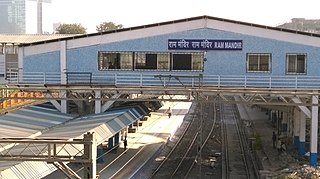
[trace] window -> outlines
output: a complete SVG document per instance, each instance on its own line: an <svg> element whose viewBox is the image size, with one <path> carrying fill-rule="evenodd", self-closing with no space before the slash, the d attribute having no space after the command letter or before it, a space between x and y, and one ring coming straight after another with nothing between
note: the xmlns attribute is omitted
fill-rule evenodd
<svg viewBox="0 0 320 179"><path fill-rule="evenodd" d="M143 52L136 52L135 55L135 69L151 69L168 70L169 68L169 60L170 58L169 53L153 53L147 52L149 53Z"/></svg>
<svg viewBox="0 0 320 179"><path fill-rule="evenodd" d="M172 54L173 68L171 69L176 70L191 70L191 65L192 55L190 54Z"/></svg>
<svg viewBox="0 0 320 179"><path fill-rule="evenodd" d="M157 69L157 54L151 53L149 53L137 52L135 56L135 60L136 64L135 68L138 69Z"/></svg>
<svg viewBox="0 0 320 179"><path fill-rule="evenodd" d="M103 52L99 51L98 54L98 70L108 70L117 69L132 70L136 69L143 70L159 70L163 71L178 70L192 70L199 71L203 70L203 60L204 54L201 52L179 53L159 52Z"/></svg>
<svg viewBox="0 0 320 179"><path fill-rule="evenodd" d="M247 54L247 72L270 72L271 68L271 54Z"/></svg>
<svg viewBox="0 0 320 179"><path fill-rule="evenodd" d="M306 54L287 54L287 74L306 74Z"/></svg>
<svg viewBox="0 0 320 179"><path fill-rule="evenodd" d="M192 70L202 70L203 68L203 59L204 57L202 53L196 53L192 54Z"/></svg>
<svg viewBox="0 0 320 179"><path fill-rule="evenodd" d="M170 54L168 53L159 53L158 55L157 53L158 65L158 69L161 70L169 70L169 68Z"/></svg>
<svg viewBox="0 0 320 179"><path fill-rule="evenodd" d="M145 53L141 53L137 52L136 54L135 52L135 68L138 69L142 69L146 67L146 58Z"/></svg>
<svg viewBox="0 0 320 179"><path fill-rule="evenodd" d="M172 70L196 70L196 71L204 69L203 68L203 53L173 53L172 56Z"/></svg>
<svg viewBox="0 0 320 179"><path fill-rule="evenodd" d="M114 69L126 69L124 70L132 69L132 52L98 52L98 64L99 70Z"/></svg>
<svg viewBox="0 0 320 179"><path fill-rule="evenodd" d="M130 52L124 52L120 53L120 59L117 59L118 61L114 63L118 66L115 66L116 69L119 69L116 67L120 66L119 70L120 69L124 69L129 70L134 68L132 68L133 54Z"/></svg>

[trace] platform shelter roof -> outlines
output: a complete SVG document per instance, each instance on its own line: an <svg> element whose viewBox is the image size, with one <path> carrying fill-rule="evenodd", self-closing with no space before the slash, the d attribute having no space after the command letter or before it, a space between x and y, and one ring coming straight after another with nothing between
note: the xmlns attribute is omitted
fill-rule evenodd
<svg viewBox="0 0 320 179"><path fill-rule="evenodd" d="M110 110L100 114L95 114L82 117L76 119L66 123L65 124L52 129L46 133L40 136L43 138L55 138L64 139L83 138L83 134L90 132L95 132L98 144L100 144L110 137L111 137L117 133L122 129L131 124L138 119L141 119L148 112L140 106L131 106L127 107L119 108Z"/></svg>
<svg viewBox="0 0 320 179"><path fill-rule="evenodd" d="M75 117L74 115L64 114L53 108L45 104L37 105L19 109L1 116L0 117L0 138L27 137L35 137L41 135L42 132L49 129L49 128L54 126L65 122Z"/></svg>
<svg viewBox="0 0 320 179"><path fill-rule="evenodd" d="M61 139L72 140L77 138L82 139L84 134L88 132L94 132L96 136L97 145L101 144L109 138L116 134L122 129L131 124L138 119L142 118L149 111L145 108L138 105L136 106L131 106L120 108L113 109L103 113L84 116L67 121L63 122L57 122L53 119L52 123L56 124L56 126L52 127L46 131L41 134L38 138L45 139ZM32 178L40 176L45 176L50 173L56 169L53 165L43 162L26 161L24 162L0 162L0 171L5 170L0 174L6 178L16 178L20 176L29 176L29 178ZM82 150L81 146L75 146L80 148L73 150L76 154L77 152ZM67 153L73 153L70 151L61 151ZM36 151L36 149L32 149L29 151ZM38 124L42 125L42 121ZM15 153L14 149L11 153Z"/></svg>

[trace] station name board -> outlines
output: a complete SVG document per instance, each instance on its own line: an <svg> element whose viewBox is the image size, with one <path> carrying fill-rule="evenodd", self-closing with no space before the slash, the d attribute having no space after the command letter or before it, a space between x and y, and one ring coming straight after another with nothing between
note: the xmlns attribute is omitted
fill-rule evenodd
<svg viewBox="0 0 320 179"><path fill-rule="evenodd" d="M242 50L243 44L242 40L221 40L203 39L168 39L168 50Z"/></svg>

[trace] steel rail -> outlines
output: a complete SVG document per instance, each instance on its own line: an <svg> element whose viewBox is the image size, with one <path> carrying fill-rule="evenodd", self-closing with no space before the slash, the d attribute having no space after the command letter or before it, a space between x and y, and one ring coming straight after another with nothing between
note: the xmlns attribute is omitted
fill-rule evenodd
<svg viewBox="0 0 320 179"><path fill-rule="evenodd" d="M244 153L249 155L245 155L250 159L246 160L249 162L249 160L250 160L253 170L254 178L260 179L259 170L258 164L257 161L252 154L253 153L249 150L253 150L248 147L249 146L247 134L243 127L239 127L239 132L243 133L242 134L241 136L242 136L243 145L245 149L245 151L250 151L248 152ZM245 106L244 110L245 109L244 111L249 117L250 122L252 122L249 113L248 115L248 111ZM236 108L239 120L240 119L241 119L239 111L239 108ZM253 125L252 123L251 126ZM251 171L250 169L249 171Z"/></svg>
<svg viewBox="0 0 320 179"><path fill-rule="evenodd" d="M210 127L209 130L208 134L206 134L205 140L202 142L201 140L201 146L199 147L200 150L197 149L196 156L195 154L191 154L192 150L196 149L194 147L198 148L195 143L201 134L199 133L202 132L202 127L198 128L198 130L192 137L192 138L188 140L191 141L186 148L186 150L184 150L183 155L180 160L178 164L176 165L174 171L167 177L170 178L177 178L176 174L180 171L181 167L187 168L187 170L184 174L184 178L187 178L197 162L194 160L192 160L190 165L185 164L185 162L189 162L190 164L190 159L196 159L197 157L201 151L203 149L207 142L210 138L215 126L216 122L216 116L214 116L214 120L208 120L212 121L211 129ZM186 132L186 130L184 130L182 137L179 138L178 142L177 142L166 157L160 164L157 168L153 173L150 178L153 178L159 171L162 167L170 158L170 157L175 151L177 147L181 142L181 141L184 140L183 136L185 136ZM194 120L195 116L193 116L193 123L189 124L189 127L193 125L196 121ZM202 162L201 155L200 156L197 160L201 163ZM214 107L214 112L215 110L215 105ZM205 126L209 126L211 125L207 125ZM216 114L215 112L214 115Z"/></svg>
<svg viewBox="0 0 320 179"><path fill-rule="evenodd" d="M236 113L235 108L232 104L231 108L227 108L227 109L230 113L230 122L233 124L236 135L237 135L237 143L239 143L240 154L242 159L243 167L244 165L245 174L248 179L251 178L255 178L258 176L253 176L253 174L256 175L256 171L252 172L249 166L250 165L254 165L252 158L246 149L245 140L245 135L241 129L238 116ZM227 179L231 177L229 172L230 170L230 161L232 164L232 162L229 156L230 148L229 150L230 147L228 143L229 138L233 139L234 141L234 136L228 136L233 134L232 133L230 134L231 129L229 129L229 132L225 132L227 131L227 123L225 115L223 115L223 124L222 128L223 140L223 145L224 157L223 162L224 160L223 171L223 175L222 177ZM225 113L226 108L225 107L227 106L223 106L221 112ZM250 158L252 163L248 163Z"/></svg>
<svg viewBox="0 0 320 179"><path fill-rule="evenodd" d="M150 179L154 177L160 170L165 163L166 163L168 159L172 154L177 147L180 143L182 141L182 137L180 137L171 150L165 158L154 171L149 178ZM181 136L184 136L193 122L194 122L195 116L193 116L191 122L187 124L187 125L184 129Z"/></svg>
<svg viewBox="0 0 320 179"><path fill-rule="evenodd" d="M232 111L232 112L234 116L235 125L236 127L239 140L240 147L242 154L243 162L245 166L245 168L247 175L248 179L252 178L251 177L249 167L249 165L246 153L247 153L247 150L245 150L244 139L244 137L240 127L238 115L237 115L235 110L233 106Z"/></svg>
<svg viewBox="0 0 320 179"><path fill-rule="evenodd" d="M222 178L229 179L229 175L228 173L229 169L229 165L228 160L229 162L228 149L226 127L226 123L224 119L222 119L223 121L222 120L221 132L223 137L222 144L222 151L224 151L224 155L222 155ZM220 117L224 116L222 115L221 114L223 113L222 109L222 105L220 102L220 108L219 112L220 112Z"/></svg>
<svg viewBox="0 0 320 179"><path fill-rule="evenodd" d="M191 151L192 147L194 147L194 142L195 144L197 137L198 139L199 132L200 132L202 131L198 131L192 140L189 146L185 152L185 153L181 159L179 163L176 167L172 174L171 173L170 179L175 178L175 176L179 170L182 165L182 164L186 158L189 152ZM193 166L194 160L188 170L189 171ZM189 167L187 166L182 166L185 167Z"/></svg>
<svg viewBox="0 0 320 179"><path fill-rule="evenodd" d="M213 119L214 117L213 124L214 125L212 125L209 133L204 141L201 146L200 151L201 152L203 148L204 148L211 136L216 125L217 116L216 115L216 110L215 103L213 106L214 110L213 108L214 113L213 116L214 114ZM186 176L184 178L186 179L189 175L195 164L195 162L193 162L186 174ZM200 132L202 132L201 130Z"/></svg>

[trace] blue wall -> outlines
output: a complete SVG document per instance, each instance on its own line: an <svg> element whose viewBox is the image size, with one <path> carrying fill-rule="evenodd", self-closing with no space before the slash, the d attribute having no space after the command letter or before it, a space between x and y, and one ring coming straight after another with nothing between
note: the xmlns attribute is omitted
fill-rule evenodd
<svg viewBox="0 0 320 179"><path fill-rule="evenodd" d="M24 72L60 72L60 52L56 51L58 52L53 52L42 54L40 54L29 56L24 57Z"/></svg>
<svg viewBox="0 0 320 179"><path fill-rule="evenodd" d="M170 39L222 39L243 40L243 47L242 51L229 51L225 50L221 51L207 51L206 54L207 61L205 63L204 74L217 75L257 75L261 76L265 75L276 76L281 76L286 75L286 53L307 53L307 76L318 76L320 63L318 63L320 59L320 53L317 53L318 48L274 40L256 37L234 33L210 29L200 29L198 30L194 30L170 34L120 42L85 47L67 50L67 67L68 71L83 71L98 72L98 64L97 51L167 51L167 40ZM25 57L24 63L24 71L56 71L60 69L59 52L55 52ZM270 73L246 73L246 53L272 53L272 68ZM114 72L105 72L108 73L115 73Z"/></svg>

